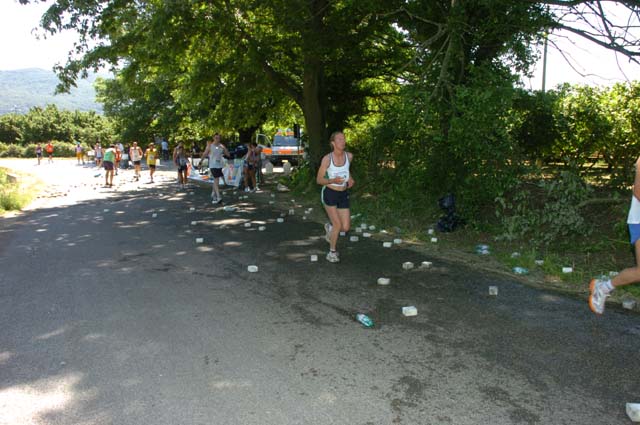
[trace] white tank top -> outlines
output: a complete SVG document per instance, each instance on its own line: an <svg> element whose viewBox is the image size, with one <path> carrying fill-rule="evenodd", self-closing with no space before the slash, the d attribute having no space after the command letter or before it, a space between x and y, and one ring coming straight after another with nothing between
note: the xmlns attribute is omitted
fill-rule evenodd
<svg viewBox="0 0 640 425"><path fill-rule="evenodd" d="M327 169L327 175L329 179L339 177L343 178L343 182L340 184L332 184L328 185L338 188L343 188L347 186L350 175L349 169L350 165L348 155L345 151L344 153L344 164L341 166L336 166L333 161L333 153L329 153L330 159L330 163Z"/></svg>
<svg viewBox="0 0 640 425"><path fill-rule="evenodd" d="M631 204L628 215L627 223L630 224L640 224L640 201L634 196L636 195L632 195L632 199Z"/></svg>
<svg viewBox="0 0 640 425"><path fill-rule="evenodd" d="M131 150L131 160L134 161L139 161L141 160L141 156L139 147L132 147Z"/></svg>
<svg viewBox="0 0 640 425"><path fill-rule="evenodd" d="M221 144L216 145L211 143L210 147L209 160L209 168L224 168L223 157L224 150Z"/></svg>

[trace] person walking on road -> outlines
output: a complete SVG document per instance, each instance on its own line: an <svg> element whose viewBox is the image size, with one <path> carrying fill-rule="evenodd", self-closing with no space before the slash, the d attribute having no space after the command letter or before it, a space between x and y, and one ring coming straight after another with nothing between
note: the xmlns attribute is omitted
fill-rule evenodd
<svg viewBox="0 0 640 425"><path fill-rule="evenodd" d="M112 187L113 185L114 172L115 162L115 156L116 152L115 147L113 144L105 150L104 155L104 161L103 161L105 172L105 187Z"/></svg>
<svg viewBox="0 0 640 425"><path fill-rule="evenodd" d="M43 149L40 143L37 143L35 149L36 157L37 155L38 165L40 165L41 164L42 154Z"/></svg>
<svg viewBox="0 0 640 425"><path fill-rule="evenodd" d="M595 313L599 315L604 313L606 299L611 293L616 288L627 285L640 282L640 167L640 156L635 163L635 175L630 207L627 220L628 228L630 236L630 243L634 250L636 264L635 267L626 268L612 279L591 279L590 286L589 307Z"/></svg>
<svg viewBox="0 0 640 425"><path fill-rule="evenodd" d="M188 164L189 162L187 152L186 152L182 143L179 143L174 151L173 156L173 161L177 168L178 174L178 183L181 189L186 189Z"/></svg>
<svg viewBox="0 0 640 425"><path fill-rule="evenodd" d="M322 185L321 200L330 222L325 224L325 238L329 244L330 250L326 257L327 261L334 263L339 262L339 256L336 248L339 235L341 231L348 232L351 225L349 195L349 190L355 182L350 173L350 165L353 160L353 154L346 151L346 141L344 133L338 131L331 134L330 139L332 151L323 157L318 171L316 180L318 184Z"/></svg>
<svg viewBox="0 0 640 425"><path fill-rule="evenodd" d="M135 180L139 182L140 175L141 161L143 153L141 148L137 144L134 140L130 149L129 154L131 160L134 166L135 176Z"/></svg>
<svg viewBox="0 0 640 425"><path fill-rule="evenodd" d="M50 140L45 147L45 150L48 156L48 163L52 163L53 161L53 157L54 147L52 142Z"/></svg>
<svg viewBox="0 0 640 425"><path fill-rule="evenodd" d="M158 154L155 145L152 143L150 143L145 153L146 162L149 169L150 177L150 183L155 183L153 178L156 168L156 161L158 158Z"/></svg>
<svg viewBox="0 0 640 425"><path fill-rule="evenodd" d="M228 149L220 142L220 136L217 132L213 137L212 143L207 146L206 150L202 154L201 159L208 155L209 161L209 166L213 180L213 186L211 195L213 205L222 202L219 187L219 179L223 178L223 172L224 162L223 155L230 156Z"/></svg>

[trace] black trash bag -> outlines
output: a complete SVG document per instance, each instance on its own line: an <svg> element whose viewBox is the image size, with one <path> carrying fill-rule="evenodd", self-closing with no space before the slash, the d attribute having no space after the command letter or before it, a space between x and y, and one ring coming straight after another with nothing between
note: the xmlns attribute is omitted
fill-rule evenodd
<svg viewBox="0 0 640 425"><path fill-rule="evenodd" d="M440 218L436 224L437 230L441 232L453 232L458 227L465 224L467 222L455 212L455 194L449 193L438 200L438 205L446 214Z"/></svg>

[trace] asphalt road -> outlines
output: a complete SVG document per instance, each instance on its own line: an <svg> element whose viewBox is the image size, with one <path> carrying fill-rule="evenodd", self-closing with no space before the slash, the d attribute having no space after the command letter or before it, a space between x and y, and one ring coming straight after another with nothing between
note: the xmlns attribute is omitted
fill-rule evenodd
<svg viewBox="0 0 640 425"><path fill-rule="evenodd" d="M356 242L340 239L341 263L331 264L323 260L327 247L320 222L302 218L305 207L289 201L290 195L266 191L242 199L228 191L225 205L238 208L233 213L208 203L208 188L195 187L184 193L175 190L172 171L161 172L155 184L132 182L130 172L120 174L117 190L103 189L97 171L62 161L36 171L48 179L49 198L42 198L26 213L0 220L0 424L181 424L459 424L626 424L625 402L640 402L640 315L609 307L603 317L594 317L584 301L533 288L459 264L425 256L405 245L382 248L386 234ZM357 311L369 314L377 325L368 330L353 319ZM404 261L433 261L432 268L403 271ZM295 214L276 221L287 210L268 203L272 200L294 207ZM403 317L402 306L417 306L418 316ZM392 279L389 286L376 285L381 275ZM499 296L488 295L489 285L498 285ZM247 265L258 265L259 273L248 273ZM319 262L309 261L312 254L319 255Z"/></svg>

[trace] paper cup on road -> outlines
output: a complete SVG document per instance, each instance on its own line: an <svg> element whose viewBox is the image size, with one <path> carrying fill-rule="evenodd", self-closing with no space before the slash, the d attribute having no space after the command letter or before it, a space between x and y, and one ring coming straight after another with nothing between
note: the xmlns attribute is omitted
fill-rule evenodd
<svg viewBox="0 0 640 425"><path fill-rule="evenodd" d="M204 239L202 238L196 238L196 243L198 244L202 244L204 241Z"/></svg>
<svg viewBox="0 0 640 425"><path fill-rule="evenodd" d="M365 232L361 235L366 238L370 238L371 237L371 233Z"/></svg>
<svg viewBox="0 0 640 425"><path fill-rule="evenodd" d="M153 213L152 216L152 218L157 218L157 213Z"/></svg>
<svg viewBox="0 0 640 425"><path fill-rule="evenodd" d="M430 268L432 266L432 262L428 261L422 261L421 266L421 268Z"/></svg>
<svg viewBox="0 0 640 425"><path fill-rule="evenodd" d="M390 279L389 278L381 277L377 279L377 284L380 285L384 286L389 285L390 281Z"/></svg>
<svg viewBox="0 0 640 425"><path fill-rule="evenodd" d="M192 220L191 225L197 225L197 221L193 221Z"/></svg>
<svg viewBox="0 0 640 425"><path fill-rule="evenodd" d="M361 233L363 232L362 228L356 228L355 231L357 233Z"/></svg>
<svg viewBox="0 0 640 425"><path fill-rule="evenodd" d="M259 231L263 231L267 229L266 228L265 226L259 226L258 229Z"/></svg>
<svg viewBox="0 0 640 425"><path fill-rule="evenodd" d="M496 296L498 295L498 287L496 286L489 286L489 295Z"/></svg>
<svg viewBox="0 0 640 425"><path fill-rule="evenodd" d="M189 211L195 211L195 207L190 207Z"/></svg>
<svg viewBox="0 0 640 425"><path fill-rule="evenodd" d="M386 248L391 248L393 244L391 243L393 242L383 242L383 247Z"/></svg>
<svg viewBox="0 0 640 425"><path fill-rule="evenodd" d="M427 233L430 235L433 235L434 233L434 229L428 229Z"/></svg>
<svg viewBox="0 0 640 425"><path fill-rule="evenodd" d="M402 239L397 238L393 240L393 243L396 244L401 244L403 242Z"/></svg>
<svg viewBox="0 0 640 425"><path fill-rule="evenodd" d="M414 268L414 264L411 262L405 262L402 264L402 268L405 270L409 270Z"/></svg>
<svg viewBox="0 0 640 425"><path fill-rule="evenodd" d="M310 257L310 261L313 262L317 262L318 260L318 256L316 255L311 255Z"/></svg>
<svg viewBox="0 0 640 425"><path fill-rule="evenodd" d="M338 234L341 236L346 236L346 232L342 231Z"/></svg>
<svg viewBox="0 0 640 425"><path fill-rule="evenodd" d="M634 422L640 422L640 403L626 403L626 412L630 419Z"/></svg>
<svg viewBox="0 0 640 425"><path fill-rule="evenodd" d="M248 223L244 223L244 227L247 228L251 227L251 223L247 222Z"/></svg>
<svg viewBox="0 0 640 425"><path fill-rule="evenodd" d="M277 223L283 223L284 221L284 219L282 218L277 218Z"/></svg>
<svg viewBox="0 0 640 425"><path fill-rule="evenodd" d="M436 237L432 237L430 241L433 243L437 243L438 242L438 238Z"/></svg>
<svg viewBox="0 0 640 425"><path fill-rule="evenodd" d="M275 201L271 201L273 200L269 201L270 206L271 205L275 204Z"/></svg>
<svg viewBox="0 0 640 425"><path fill-rule="evenodd" d="M107 212L109 212L109 209L104 209L103 211L106 213Z"/></svg>
<svg viewBox="0 0 640 425"><path fill-rule="evenodd" d="M571 273L573 272L573 268L571 267L563 267L562 270L562 272L566 274Z"/></svg>
<svg viewBox="0 0 640 425"><path fill-rule="evenodd" d="M411 316L417 316L418 312L417 313L417 308L414 306L404 306L406 307L402 307L402 313L403 315L408 317Z"/></svg>
<svg viewBox="0 0 640 425"><path fill-rule="evenodd" d="M636 304L636 301L634 300L626 299L628 300L623 300L622 305L624 309L633 310Z"/></svg>
<svg viewBox="0 0 640 425"><path fill-rule="evenodd" d="M350 239L349 237L350 242L356 242L360 239L359 238L358 236L350 236Z"/></svg>
<svg viewBox="0 0 640 425"><path fill-rule="evenodd" d="M247 268L248 272L249 272L253 273L258 272L258 266L254 265L249 265Z"/></svg>
<svg viewBox="0 0 640 425"><path fill-rule="evenodd" d="M289 215L293 215L295 214L295 210L293 209L289 209L288 213Z"/></svg>

